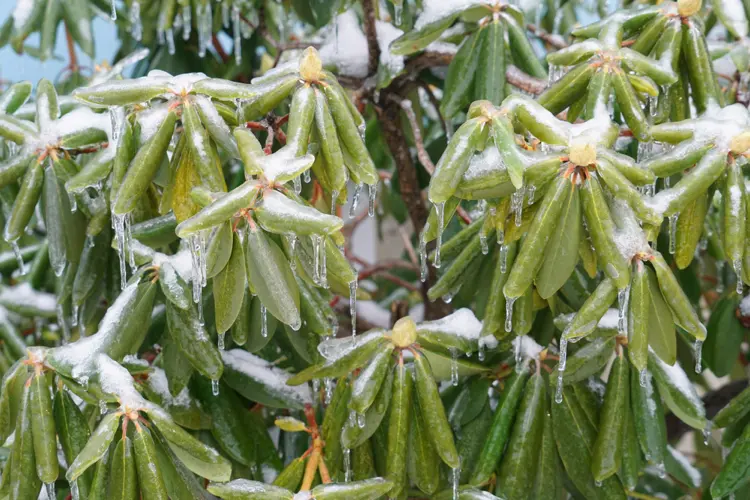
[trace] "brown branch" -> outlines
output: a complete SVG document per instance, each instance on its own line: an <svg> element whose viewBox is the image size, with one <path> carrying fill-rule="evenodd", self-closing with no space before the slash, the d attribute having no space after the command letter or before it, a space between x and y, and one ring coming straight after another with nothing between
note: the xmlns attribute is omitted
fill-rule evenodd
<svg viewBox="0 0 750 500"><path fill-rule="evenodd" d="M362 5L364 13L364 29L368 45L368 76L376 74L378 67L380 55L380 49L377 37L376 24L376 17L373 0L362 0Z"/></svg>
<svg viewBox="0 0 750 500"><path fill-rule="evenodd" d="M530 94L539 95L547 88L547 82L541 79L528 75L517 67L513 65L509 65L506 70L506 80L512 85Z"/></svg>
<svg viewBox="0 0 750 500"><path fill-rule="evenodd" d="M70 32L66 24L65 32L66 34L66 43L70 61L69 66L70 71L74 73L78 71L79 69L77 57L75 50L74 41Z"/></svg>
<svg viewBox="0 0 750 500"><path fill-rule="evenodd" d="M706 411L706 418L711 419L730 401L746 388L748 384L748 380L738 380L729 383L718 389L707 393L703 396L702 401ZM669 414L666 418L667 434L669 442L676 442L683 434L692 430L692 428L680 420L673 414Z"/></svg>
<svg viewBox="0 0 750 500"><path fill-rule="evenodd" d="M212 44L216 52L222 60L223 63L227 63L229 60L229 56L224 49L221 44L216 34L212 35Z"/></svg>
<svg viewBox="0 0 750 500"><path fill-rule="evenodd" d="M393 99L401 108L409 121L412 131L417 151L417 156L420 162L431 176L435 170L435 166L425 148L421 132L421 128L417 120L411 101L407 99L400 99L392 94L388 97Z"/></svg>
<svg viewBox="0 0 750 500"><path fill-rule="evenodd" d="M541 28L536 26L532 24L527 24L527 30L535 36L550 46L556 49L562 49L568 47L568 45L561 35L551 34Z"/></svg>

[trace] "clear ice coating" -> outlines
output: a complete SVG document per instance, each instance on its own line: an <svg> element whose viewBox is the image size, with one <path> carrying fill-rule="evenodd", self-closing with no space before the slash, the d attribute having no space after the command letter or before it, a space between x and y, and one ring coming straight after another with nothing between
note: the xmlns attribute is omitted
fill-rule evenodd
<svg viewBox="0 0 750 500"><path fill-rule="evenodd" d="M458 351L455 349L451 349L451 382L453 386L458 386L459 377L458 370Z"/></svg>
<svg viewBox="0 0 750 500"><path fill-rule="evenodd" d="M219 390L219 380L217 379L213 379L211 380L212 388L212 393L214 396L218 396L220 391Z"/></svg>
<svg viewBox="0 0 750 500"><path fill-rule="evenodd" d="M72 500L80 500L80 493L78 485L77 480L70 483L70 487L71 497Z"/></svg>
<svg viewBox="0 0 750 500"><path fill-rule="evenodd" d="M515 344L515 350L514 354L515 362L515 371L520 372L522 368L523 358L522 346L522 342L523 336L520 336Z"/></svg>
<svg viewBox="0 0 750 500"><path fill-rule="evenodd" d="M433 266L440 269L441 263L440 253L442 244L442 237L444 226L444 214L445 202L433 204L436 210L437 222L437 232L435 252L435 256L433 262Z"/></svg>
<svg viewBox="0 0 750 500"><path fill-rule="evenodd" d="M333 392L333 378L324 378L324 390L325 392L324 401L326 405L329 405L331 401Z"/></svg>
<svg viewBox="0 0 750 500"><path fill-rule="evenodd" d="M676 213L669 217L669 253L673 255L676 251L676 242L677 222L680 214Z"/></svg>
<svg viewBox="0 0 750 500"><path fill-rule="evenodd" d="M175 45L174 32L172 28L165 30L165 37L169 55L174 55L176 51Z"/></svg>
<svg viewBox="0 0 750 500"><path fill-rule="evenodd" d="M290 266L292 271L296 273L297 260L295 253L297 241L297 237L295 233L289 233L288 237L290 252Z"/></svg>
<svg viewBox="0 0 750 500"><path fill-rule="evenodd" d="M117 19L116 0L111 0L111 12L110 17L112 21L118 20Z"/></svg>
<svg viewBox="0 0 750 500"><path fill-rule="evenodd" d="M489 252L489 248L487 238L487 234L481 231L480 231L479 235L480 241L481 251L483 255L487 255Z"/></svg>
<svg viewBox="0 0 750 500"><path fill-rule="evenodd" d="M349 302L351 319L351 323L352 337L356 336L357 332L357 317L356 300L356 296L358 285L358 283L356 279L349 283Z"/></svg>
<svg viewBox="0 0 750 500"><path fill-rule="evenodd" d="M107 404L105 400L99 400L99 410L101 415L104 415L107 411Z"/></svg>
<svg viewBox="0 0 750 500"><path fill-rule="evenodd" d="M206 285L207 280L206 261L206 236L205 231L200 231L189 238L189 243L191 255L192 271L192 286L193 300L196 304L198 309L199 324L203 325L203 315L202 290Z"/></svg>
<svg viewBox="0 0 750 500"><path fill-rule="evenodd" d="M345 478L345 482L351 482L352 478L351 450L351 449L345 447L343 455L344 454L343 460L344 464Z"/></svg>
<svg viewBox="0 0 750 500"><path fill-rule="evenodd" d="M460 476L460 465L457 467L452 469L452 476L451 480L452 486L452 500L459 500L460 494L459 490Z"/></svg>
<svg viewBox="0 0 750 500"><path fill-rule="evenodd" d="M359 184L355 186L352 197L352 202L350 206L349 215L350 218L354 218L356 214L357 207L358 207L359 198L363 185Z"/></svg>
<svg viewBox="0 0 750 500"><path fill-rule="evenodd" d="M269 333L268 331L267 310L265 306L261 302L261 309L260 307L261 317L261 335L263 338L267 338Z"/></svg>
<svg viewBox="0 0 750 500"><path fill-rule="evenodd" d="M644 388L647 387L648 377L648 373L647 369L643 368L639 373L639 382L640 386Z"/></svg>
<svg viewBox="0 0 750 500"><path fill-rule="evenodd" d="M294 192L298 195L300 194L302 189L302 185L301 178L298 176L293 179L293 186Z"/></svg>
<svg viewBox="0 0 750 500"><path fill-rule="evenodd" d="M225 350L225 332L219 332L217 336L217 346L219 350Z"/></svg>
<svg viewBox="0 0 750 500"><path fill-rule="evenodd" d="M712 422L711 420L707 420L704 429L702 430L703 440L704 445L708 446L711 435L712 429Z"/></svg>
<svg viewBox="0 0 750 500"><path fill-rule="evenodd" d="M702 373L702 354L703 340L696 340L694 346L695 370L696 373Z"/></svg>
<svg viewBox="0 0 750 500"><path fill-rule="evenodd" d="M183 31L183 40L186 41L190 39L192 28L192 11L190 6L187 6L182 9Z"/></svg>
<svg viewBox="0 0 750 500"><path fill-rule="evenodd" d="M516 227L520 227L522 223L523 209L523 203L525 192L525 188L522 187L511 195L511 211L515 213L515 223Z"/></svg>
<svg viewBox="0 0 750 500"><path fill-rule="evenodd" d="M506 306L505 331L510 333L512 330L512 324L513 306L518 297L510 298L506 297L506 302L505 306Z"/></svg>
<svg viewBox="0 0 750 500"><path fill-rule="evenodd" d="M56 498L55 485L54 481L49 483L45 483L45 488L48 499L52 500Z"/></svg>

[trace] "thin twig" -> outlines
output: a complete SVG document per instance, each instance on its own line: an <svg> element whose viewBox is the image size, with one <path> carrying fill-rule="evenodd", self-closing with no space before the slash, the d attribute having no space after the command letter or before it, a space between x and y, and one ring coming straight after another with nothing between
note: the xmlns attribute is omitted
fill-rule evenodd
<svg viewBox="0 0 750 500"><path fill-rule="evenodd" d="M362 0L362 5L364 13L364 29L368 45L368 75L373 75L377 73L380 56L380 49L377 37L376 24L376 17L373 0Z"/></svg>
<svg viewBox="0 0 750 500"><path fill-rule="evenodd" d="M416 252L411 242L410 237L403 225L399 225L398 230L406 251L413 266L418 267L419 264Z"/></svg>
<svg viewBox="0 0 750 500"><path fill-rule="evenodd" d="M65 32L66 34L66 40L67 48L69 56L70 63L69 64L69 68L73 74L79 70L78 62L77 57L75 50L74 41L70 32L66 24Z"/></svg>
<svg viewBox="0 0 750 500"><path fill-rule="evenodd" d="M506 70L506 80L512 85L530 94L538 95L543 93L547 86L547 82L541 79L529 75L513 65L509 65Z"/></svg>
<svg viewBox="0 0 750 500"><path fill-rule="evenodd" d="M424 82L423 82L421 86L427 95L430 102L435 110L441 125L443 132L447 137L449 133L447 124L440 110L440 104L432 89L430 85Z"/></svg>
<svg viewBox="0 0 750 500"><path fill-rule="evenodd" d="M398 103L398 104L406 115L411 126L415 144L417 149L417 156L420 162L431 176L435 170L435 166L425 148L421 132L421 128L417 120L411 101L407 99L398 99L395 95L391 94L389 97Z"/></svg>
<svg viewBox="0 0 750 500"><path fill-rule="evenodd" d="M212 35L212 44L216 52L222 60L223 63L227 63L229 60L229 56L224 49L221 44L216 34Z"/></svg>

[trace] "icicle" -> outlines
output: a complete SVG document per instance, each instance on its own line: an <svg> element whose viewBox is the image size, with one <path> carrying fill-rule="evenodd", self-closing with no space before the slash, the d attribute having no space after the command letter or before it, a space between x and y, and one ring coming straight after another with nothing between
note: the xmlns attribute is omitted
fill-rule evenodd
<svg viewBox="0 0 750 500"><path fill-rule="evenodd" d="M487 255L489 252L489 248L487 240L487 234L482 231L480 231L479 235L480 241L481 251L483 255Z"/></svg>
<svg viewBox="0 0 750 500"><path fill-rule="evenodd" d="M628 287L618 290L617 298L618 300L618 333L621 335L627 335L627 317L626 319L630 287Z"/></svg>
<svg viewBox="0 0 750 500"><path fill-rule="evenodd" d="M327 263L326 240L324 235L322 238L320 261L320 269L318 274L320 282L320 286L327 289L328 288L327 275Z"/></svg>
<svg viewBox="0 0 750 500"><path fill-rule="evenodd" d="M459 500L460 492L459 493L460 473L460 465L457 467L452 469L452 500Z"/></svg>
<svg viewBox="0 0 750 500"><path fill-rule="evenodd" d="M192 264L192 282L193 300L196 304L198 309L199 322L203 326L203 315L202 290L206 283L206 236L203 230L194 235L188 239L190 248Z"/></svg>
<svg viewBox="0 0 750 500"><path fill-rule="evenodd" d="M303 173L303 179L305 183L310 183L311 181L311 173L309 169Z"/></svg>
<svg viewBox="0 0 750 500"><path fill-rule="evenodd" d="M218 333L218 339L217 346L219 350L225 350L226 345L225 344L225 332L220 332L222 333Z"/></svg>
<svg viewBox="0 0 750 500"><path fill-rule="evenodd" d="M118 20L117 19L117 14L116 5L116 0L111 0L111 12L110 17L112 21Z"/></svg>
<svg viewBox="0 0 750 500"><path fill-rule="evenodd" d="M485 345L481 340L478 344L478 352L477 356L479 361L481 362L485 360ZM466 354L470 356L471 353Z"/></svg>
<svg viewBox="0 0 750 500"><path fill-rule="evenodd" d="M71 496L72 500L80 500L80 494L78 485L77 480L70 483L70 488Z"/></svg>
<svg viewBox="0 0 750 500"><path fill-rule="evenodd" d="M669 253L673 255L676 251L676 239L677 223L679 214L674 214L669 217Z"/></svg>
<svg viewBox="0 0 750 500"><path fill-rule="evenodd" d="M356 415L356 419L357 427L361 429L365 428L366 422L366 417L364 413L360 413Z"/></svg>
<svg viewBox="0 0 750 500"><path fill-rule="evenodd" d="M211 380L212 388L212 392L213 396L218 396L220 391L219 390L219 380L217 379L213 379Z"/></svg>
<svg viewBox="0 0 750 500"><path fill-rule="evenodd" d="M665 177L663 181L664 183L664 187L666 188L670 188L671 186L671 178L669 177Z"/></svg>
<svg viewBox="0 0 750 500"><path fill-rule="evenodd" d="M444 226L444 214L445 202L433 204L436 210L437 220L437 233L435 253L433 264L434 268L441 268L441 261L440 254L442 243L442 237Z"/></svg>
<svg viewBox="0 0 750 500"><path fill-rule="evenodd" d="M530 185L526 188L527 190L527 205L533 205L535 198L536 186Z"/></svg>
<svg viewBox="0 0 750 500"><path fill-rule="evenodd" d="M363 184L356 185L352 196L352 200L349 212L349 217L354 219L356 212L358 205L360 193L362 189Z"/></svg>
<svg viewBox="0 0 750 500"><path fill-rule="evenodd" d="M567 351L568 341L563 332L559 347L559 357L557 383L555 395L555 402L559 404L562 403L563 397L563 378L567 360Z"/></svg>
<svg viewBox="0 0 750 500"><path fill-rule="evenodd" d="M77 327L78 325L79 306L77 305L73 305L73 308L71 316L71 326L73 327Z"/></svg>
<svg viewBox="0 0 750 500"><path fill-rule="evenodd" d="M645 388L647 386L648 378L648 373L647 369L643 368L639 373L639 382L640 386Z"/></svg>
<svg viewBox="0 0 750 500"><path fill-rule="evenodd" d="M743 287L743 265L741 259L738 259L733 262L733 266L736 277L736 293L741 296L743 293L744 288Z"/></svg>
<svg viewBox="0 0 750 500"><path fill-rule="evenodd" d="M377 196L378 188L377 184L368 185L368 195L369 199L368 210L368 216L373 217L375 213L375 201Z"/></svg>
<svg viewBox="0 0 750 500"><path fill-rule="evenodd" d="M55 485L54 481L49 483L45 483L45 487L47 496L49 500L55 500L56 498Z"/></svg>
<svg viewBox="0 0 750 500"><path fill-rule="evenodd" d="M444 303L449 304L451 303L453 299L460 289L461 285L460 284L450 290L445 294L441 297L441 299Z"/></svg>
<svg viewBox="0 0 750 500"><path fill-rule="evenodd" d="M173 28L170 28L165 31L165 37L169 55L174 55L176 52L174 34Z"/></svg>
<svg viewBox="0 0 750 500"><path fill-rule="evenodd" d="M512 332L512 324L513 306L518 297L510 298L506 297L506 307L505 330L507 332Z"/></svg>
<svg viewBox="0 0 750 500"><path fill-rule="evenodd" d="M458 351L455 349L451 349L451 382L453 386L458 386Z"/></svg>
<svg viewBox="0 0 750 500"><path fill-rule="evenodd" d="M9 243L16 258L20 275L25 275L27 271L24 263L22 254L17 240L7 242Z"/></svg>
<svg viewBox="0 0 750 500"><path fill-rule="evenodd" d="M331 206L330 211L331 215L336 215L337 202L338 194L339 196L339 191L335 190L333 190L331 194Z"/></svg>
<svg viewBox="0 0 750 500"><path fill-rule="evenodd" d="M331 401L333 392L333 379L331 378L325 378L324 381L324 387L325 395L324 400L326 405L329 405Z"/></svg>
<svg viewBox="0 0 750 500"><path fill-rule="evenodd" d="M559 71L560 71L558 66L553 64L549 64L548 81L548 86L550 86L554 84L558 78Z"/></svg>
<svg viewBox="0 0 750 500"><path fill-rule="evenodd" d="M302 189L302 185L301 178L298 176L293 179L293 186L294 192L298 195L300 194Z"/></svg>
<svg viewBox="0 0 750 500"><path fill-rule="evenodd" d="M348 419L348 423L349 427L354 428L356 424L357 416L357 415L356 411L352 410L349 411Z"/></svg>
<svg viewBox="0 0 750 500"><path fill-rule="evenodd" d="M426 244L425 235L428 225L426 225L420 237L419 248L418 248L420 264L420 280L423 284L425 282L428 274Z"/></svg>
<svg viewBox="0 0 750 500"><path fill-rule="evenodd" d="M508 249L509 251L508 245L502 244L500 248L500 270L503 274L507 272L507 263Z"/></svg>
<svg viewBox="0 0 750 500"><path fill-rule="evenodd" d="M261 309L260 307L261 315L261 334L263 338L267 338L269 333L268 330L267 313L267 309L261 302Z"/></svg>
<svg viewBox="0 0 750 500"><path fill-rule="evenodd" d="M696 340L694 344L695 369L695 373L702 373L702 349L704 341L702 340Z"/></svg>
<svg viewBox="0 0 750 500"><path fill-rule="evenodd" d="M235 58L235 63L239 66L241 63L242 55L241 50L242 34L240 22L240 12L239 7L235 5L232 8L232 24L234 52Z"/></svg>
<svg viewBox="0 0 750 500"><path fill-rule="evenodd" d="M712 427L712 421L707 419L706 424L706 425L702 431L704 445L708 446L711 435Z"/></svg>
<svg viewBox="0 0 750 500"><path fill-rule="evenodd" d="M356 300L356 296L358 284L356 279L349 283L349 301L351 320L352 337L355 337L357 333L357 317Z"/></svg>
<svg viewBox="0 0 750 500"><path fill-rule="evenodd" d="M74 193L68 192L69 201L71 213L76 213L77 211L77 200Z"/></svg>
<svg viewBox="0 0 750 500"><path fill-rule="evenodd" d="M290 249L290 266L292 271L296 274L297 261L295 252L297 241L297 237L295 233L290 233L287 235Z"/></svg>
<svg viewBox="0 0 750 500"><path fill-rule="evenodd" d="M125 220L129 215L122 215L112 214L112 223L115 233L115 237L119 262L121 289L125 288L127 281L127 271L125 261L126 257L125 254L126 250L125 233Z"/></svg>
<svg viewBox="0 0 750 500"><path fill-rule="evenodd" d="M132 243L133 239L132 234L132 218L129 213L124 220L125 240L125 245L128 250L128 262L130 266L132 274L136 272L138 267L135 261L135 255L132 251Z"/></svg>
<svg viewBox="0 0 750 500"><path fill-rule="evenodd" d="M345 477L344 479L346 483L351 482L352 478L351 454L351 450L348 448L344 448L344 465Z"/></svg>
<svg viewBox="0 0 750 500"><path fill-rule="evenodd" d="M70 338L70 328L64 313L64 309L63 305L58 303L56 306L56 310L58 323L62 331L63 340L63 344L66 344Z"/></svg>
<svg viewBox="0 0 750 500"><path fill-rule="evenodd" d="M320 385L320 380L315 378L312 382L312 386L313 402L316 407L317 407L319 401Z"/></svg>
<svg viewBox="0 0 750 500"><path fill-rule="evenodd" d="M395 24L396 26L400 26L402 22L403 3L394 3L394 18Z"/></svg>
<svg viewBox="0 0 750 500"><path fill-rule="evenodd" d="M142 37L142 32L143 30L140 15L140 4L138 0L134 0L131 5L130 12L130 20L131 28L130 32L132 37L135 41L140 42Z"/></svg>
<svg viewBox="0 0 750 500"><path fill-rule="evenodd" d="M514 355L515 359L515 368L516 372L520 372L522 368L523 357L522 346L523 340L523 336L519 336L516 340L515 351Z"/></svg>
<svg viewBox="0 0 750 500"><path fill-rule="evenodd" d="M221 11L222 27L226 29L230 28L230 9L229 2L223 2L221 6Z"/></svg>
<svg viewBox="0 0 750 500"><path fill-rule="evenodd" d="M523 208L523 201L525 193L525 189L523 187L513 193L511 197L511 211L515 213L515 223L516 227L520 227L522 222Z"/></svg>
<svg viewBox="0 0 750 500"><path fill-rule="evenodd" d="M106 411L108 410L107 403L105 400L99 400L99 410L101 415L103 415L108 412Z"/></svg>
<svg viewBox="0 0 750 500"><path fill-rule="evenodd" d="M313 244L314 258L313 281L316 285L320 286L320 282L321 280L319 271L320 267L321 242L322 238L318 235L313 235L311 236Z"/></svg>

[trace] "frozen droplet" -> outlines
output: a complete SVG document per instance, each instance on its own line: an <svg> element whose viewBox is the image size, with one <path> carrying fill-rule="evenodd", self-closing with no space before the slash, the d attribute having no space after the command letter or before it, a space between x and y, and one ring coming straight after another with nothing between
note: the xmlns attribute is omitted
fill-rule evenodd
<svg viewBox="0 0 750 500"><path fill-rule="evenodd" d="M478 352L477 356L479 361L481 362L485 360L485 345L484 343L480 341L478 345ZM471 353L467 353L467 356L470 356Z"/></svg>
<svg viewBox="0 0 750 500"><path fill-rule="evenodd" d="M343 457L344 465L345 477L344 479L346 483L351 482L352 478L351 452L351 449L345 447L344 452L344 459Z"/></svg>
<svg viewBox="0 0 750 500"><path fill-rule="evenodd" d="M219 390L219 380L217 379L213 379L211 380L212 388L212 393L214 396L218 396L220 391Z"/></svg>
<svg viewBox="0 0 750 500"><path fill-rule="evenodd" d="M455 349L451 349L451 382L454 387L458 385L458 351Z"/></svg>
<svg viewBox="0 0 750 500"><path fill-rule="evenodd" d="M628 287L618 290L617 299L618 297L618 333L621 335L627 335L627 310L629 297L630 287Z"/></svg>
<svg viewBox="0 0 750 500"><path fill-rule="evenodd" d="M489 248L487 240L487 234L483 232L480 232L479 235L480 241L481 251L483 255L487 255L489 252Z"/></svg>
<svg viewBox="0 0 750 500"><path fill-rule="evenodd" d="M602 481L598 480L595 481L595 486L599 488L602 486Z"/></svg>
<svg viewBox="0 0 750 500"><path fill-rule="evenodd" d="M222 332L218 333L218 342L217 342L219 351L220 350L225 350L225 332Z"/></svg>
<svg viewBox="0 0 750 500"><path fill-rule="evenodd" d="M640 386L644 388L647 386L648 378L648 373L647 369L643 368L639 373L639 382Z"/></svg>
<svg viewBox="0 0 750 500"><path fill-rule="evenodd" d="M358 283L356 279L349 283L349 301L351 320L352 337L356 336L357 332L357 315L356 300L356 296L358 285Z"/></svg>
<svg viewBox="0 0 750 500"><path fill-rule="evenodd" d="M514 354L515 360L515 369L518 373L522 370L523 362L523 354L522 347L524 336L520 336L516 338L515 346L515 350Z"/></svg>
<svg viewBox="0 0 750 500"><path fill-rule="evenodd" d="M350 206L349 215L350 218L354 218L356 214L357 207L358 207L359 198L363 185L358 183L355 187L352 197L352 201Z"/></svg>
<svg viewBox="0 0 750 500"><path fill-rule="evenodd" d="M717 277L716 292L719 294L723 293L724 289L725 280L724 279L724 275L725 261L721 260L716 261L716 279Z"/></svg>
<svg viewBox="0 0 750 500"><path fill-rule="evenodd" d="M397 2L395 3L394 4L394 18L395 24L396 26L400 26L402 22L403 4L402 2Z"/></svg>
<svg viewBox="0 0 750 500"><path fill-rule="evenodd" d="M373 217L375 213L375 201L377 197L378 188L377 184L368 185L368 216Z"/></svg>
<svg viewBox="0 0 750 500"><path fill-rule="evenodd" d="M744 288L743 285L743 264L741 259L738 259L733 262L733 266L736 277L736 293L741 296L742 296Z"/></svg>
<svg viewBox="0 0 750 500"><path fill-rule="evenodd" d="M22 254L17 240L8 242L11 247L14 254L16 258L20 275L25 275L27 271L24 262Z"/></svg>
<svg viewBox="0 0 750 500"><path fill-rule="evenodd" d="M435 256L433 261L433 265L436 269L441 267L441 261L440 254L442 243L442 238L444 226L444 214L445 202L433 204L436 210L437 220L437 235L436 239Z"/></svg>
<svg viewBox="0 0 750 500"><path fill-rule="evenodd" d="M703 340L696 340L694 344L695 371L697 373L702 373L702 356Z"/></svg>
<svg viewBox="0 0 750 500"><path fill-rule="evenodd" d="M311 181L311 173L309 169L303 173L303 179L305 183L310 183Z"/></svg>
<svg viewBox="0 0 750 500"><path fill-rule="evenodd" d="M357 414L357 412L353 410L349 410L348 421L348 425L353 428L356 424Z"/></svg>
<svg viewBox="0 0 750 500"><path fill-rule="evenodd" d="M366 416L364 413L360 413L356 415L356 419L357 427L361 429L365 427L366 423Z"/></svg>
<svg viewBox="0 0 750 500"><path fill-rule="evenodd" d="M518 297L510 298L506 297L506 307L505 330L507 332L512 332L512 326L513 306Z"/></svg>
<svg viewBox="0 0 750 500"><path fill-rule="evenodd" d="M261 317L261 335L263 338L267 338L269 333L268 330L267 311L266 306L261 303L261 309L260 307Z"/></svg>
<svg viewBox="0 0 750 500"><path fill-rule="evenodd" d="M301 178L298 176L293 179L293 186L294 192L298 195L300 194L302 189L302 185Z"/></svg>

